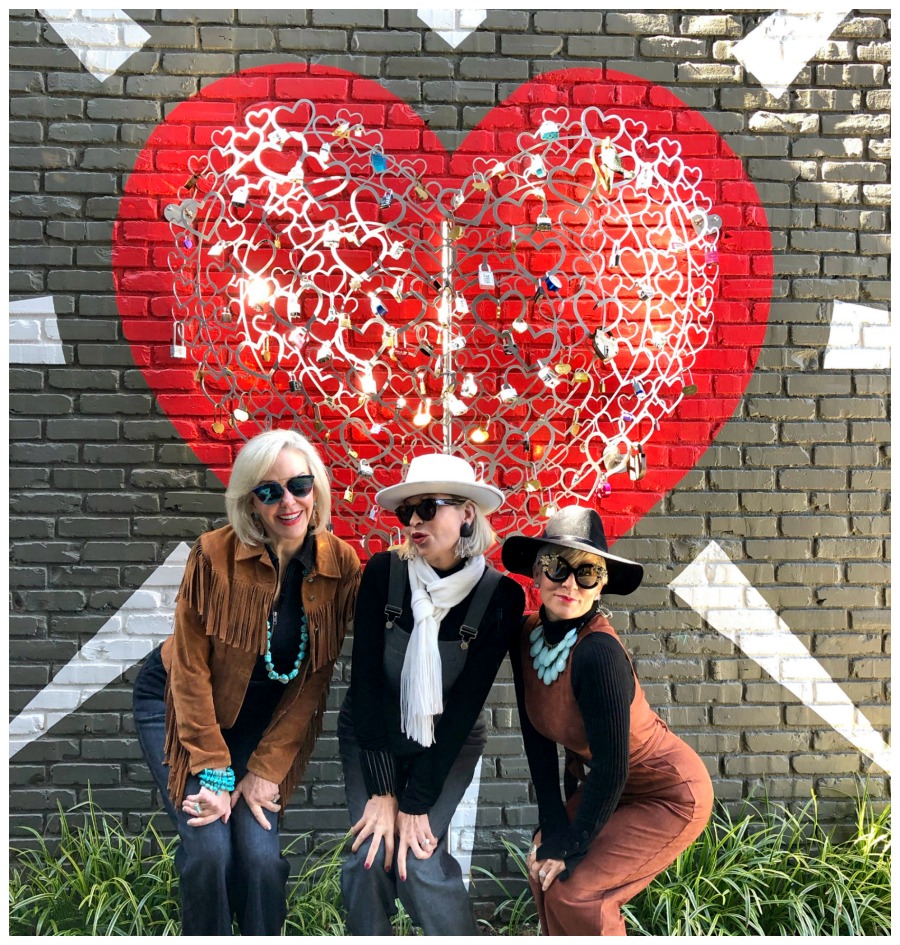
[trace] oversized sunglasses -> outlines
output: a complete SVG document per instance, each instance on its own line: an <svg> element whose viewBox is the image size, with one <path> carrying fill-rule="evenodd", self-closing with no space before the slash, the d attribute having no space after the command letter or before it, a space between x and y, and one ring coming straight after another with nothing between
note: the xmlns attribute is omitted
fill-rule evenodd
<svg viewBox="0 0 900 945"><path fill-rule="evenodd" d="M436 498L426 497L414 505L400 505L394 511L396 516L404 526L409 526L415 513L424 522L431 521L435 516L439 506L455 506L462 505L466 500L450 498Z"/></svg>
<svg viewBox="0 0 900 945"><path fill-rule="evenodd" d="M577 585L583 589L591 589L596 587L601 581L606 583L608 575L606 568L602 565L587 563L576 566L571 565L563 556L546 554L541 556L538 563L546 577L554 583L564 583L570 575L574 574Z"/></svg>
<svg viewBox="0 0 900 945"><path fill-rule="evenodd" d="M263 483L251 490L253 495L265 505L274 505L281 501L285 493L285 487L278 482L273 481ZM309 495L313 488L315 477L311 474L303 474L291 478L286 481L286 489L297 498L303 498Z"/></svg>

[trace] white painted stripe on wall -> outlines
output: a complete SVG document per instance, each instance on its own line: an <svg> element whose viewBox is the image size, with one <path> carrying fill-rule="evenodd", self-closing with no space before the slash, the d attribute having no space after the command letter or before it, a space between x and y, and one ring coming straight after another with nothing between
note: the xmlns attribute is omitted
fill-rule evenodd
<svg viewBox="0 0 900 945"><path fill-rule="evenodd" d="M53 679L22 711L9 725L9 757L13 756L51 729L53 725L81 707L88 699L142 659L171 633L176 596L191 547L182 541L167 558L129 598L67 665L57 672Z"/></svg>
<svg viewBox="0 0 900 945"><path fill-rule="evenodd" d="M850 10L827 12L789 12L781 8L769 16L754 30L732 47L732 55L774 97L781 97L797 76L822 47Z"/></svg>
<svg viewBox="0 0 900 945"><path fill-rule="evenodd" d="M460 864L466 889L471 879L471 862L475 836L477 814L483 758L479 757L473 777L450 823L448 840L450 852Z"/></svg>
<svg viewBox="0 0 900 945"><path fill-rule="evenodd" d="M104 9L38 8L38 12L44 17L82 64L99 81L104 82L113 75L132 55L143 47L151 35L121 9Z"/></svg>
<svg viewBox="0 0 900 945"><path fill-rule="evenodd" d="M430 28L453 48L457 47L470 35L474 32L487 17L487 9L449 8L426 8L416 10L416 14L421 21L427 24Z"/></svg>
<svg viewBox="0 0 900 945"><path fill-rule="evenodd" d="M667 586L719 632L732 641L748 656L863 753L889 773L891 769L891 750L882 737L838 685L728 557L716 542L712 542Z"/></svg>
<svg viewBox="0 0 900 945"><path fill-rule="evenodd" d="M891 368L891 340L890 311L835 300L832 307L832 317L828 343L823 360L823 368L830 370L883 370Z"/></svg>
<svg viewBox="0 0 900 945"><path fill-rule="evenodd" d="M60 338L53 297L36 297L28 299L10 302L9 341L9 364L66 364L65 357Z"/></svg>

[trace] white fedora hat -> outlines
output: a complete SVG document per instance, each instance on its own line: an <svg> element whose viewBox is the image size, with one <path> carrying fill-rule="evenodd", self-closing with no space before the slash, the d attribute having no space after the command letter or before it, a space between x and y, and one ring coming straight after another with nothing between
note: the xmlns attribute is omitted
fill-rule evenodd
<svg viewBox="0 0 900 945"><path fill-rule="evenodd" d="M414 457L410 463L403 483L380 490L375 497L376 503L392 512L406 499L412 496L440 493L472 500L487 515L499 508L503 501L502 490L478 480L470 463L461 457L440 453L432 453Z"/></svg>

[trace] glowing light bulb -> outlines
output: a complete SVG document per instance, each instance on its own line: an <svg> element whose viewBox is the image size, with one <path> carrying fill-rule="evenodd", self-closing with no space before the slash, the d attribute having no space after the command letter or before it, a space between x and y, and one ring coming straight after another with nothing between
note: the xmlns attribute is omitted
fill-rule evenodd
<svg viewBox="0 0 900 945"><path fill-rule="evenodd" d="M250 304L255 307L260 307L268 303L272 296L272 290L268 280L260 279L252 279L249 284L247 291L247 299Z"/></svg>
<svg viewBox="0 0 900 945"><path fill-rule="evenodd" d="M485 422L483 422L471 430L469 438L472 443L479 444L483 444L489 441L490 437L489 425Z"/></svg>
<svg viewBox="0 0 900 945"><path fill-rule="evenodd" d="M360 382L363 394L370 395L377 393L377 386L372 371L372 366L367 364L363 371Z"/></svg>
<svg viewBox="0 0 900 945"><path fill-rule="evenodd" d="M431 399L427 397L424 401L420 401L419 408L413 417L412 423L419 428L423 428L429 424L431 420Z"/></svg>

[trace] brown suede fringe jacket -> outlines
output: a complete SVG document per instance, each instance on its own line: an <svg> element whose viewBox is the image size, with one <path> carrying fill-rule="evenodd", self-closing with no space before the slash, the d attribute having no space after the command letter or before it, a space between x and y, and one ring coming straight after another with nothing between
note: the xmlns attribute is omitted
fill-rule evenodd
<svg viewBox="0 0 900 945"><path fill-rule="evenodd" d="M276 592L277 572L264 546L252 547L240 542L230 525L201 535L189 555L176 606L174 633L162 645L162 659L167 672L165 761L170 766L168 790L176 806L180 806L188 776L206 768L221 769L231 765L231 757L220 730L233 726L244 700L256 659L266 651L267 620ZM360 578L360 564L356 553L347 543L327 532L316 535L315 571L304 579L301 592L309 631L309 649L298 676L287 685L270 722L249 761L247 770L278 785L283 809L302 775L321 729L332 670L353 615Z"/></svg>

